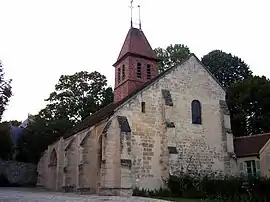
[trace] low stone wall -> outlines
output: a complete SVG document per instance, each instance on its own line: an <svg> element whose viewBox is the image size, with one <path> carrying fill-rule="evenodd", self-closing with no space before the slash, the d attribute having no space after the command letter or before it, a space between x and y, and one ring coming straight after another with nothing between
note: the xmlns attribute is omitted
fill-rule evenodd
<svg viewBox="0 0 270 202"><path fill-rule="evenodd" d="M27 163L12 161L2 161L0 158L0 176L8 181L8 185L21 186L35 186L37 179L37 167L35 164ZM0 183L1 185L1 181Z"/></svg>

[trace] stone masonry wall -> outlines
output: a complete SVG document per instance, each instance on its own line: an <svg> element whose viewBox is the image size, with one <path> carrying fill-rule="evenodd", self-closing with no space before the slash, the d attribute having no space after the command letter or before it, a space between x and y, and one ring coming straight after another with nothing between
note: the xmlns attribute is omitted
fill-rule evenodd
<svg viewBox="0 0 270 202"><path fill-rule="evenodd" d="M131 150L133 181L133 186L152 189L158 188L163 185L163 179L167 177L169 172L178 172L179 170L194 172L203 170L225 172L225 167L224 156L228 154L224 150L224 143L222 139L222 128L220 106L220 100L225 100L225 92L193 55L187 62L168 73L153 84L142 91L121 106L115 114L127 117L132 130L131 145ZM201 101L202 119L202 124L192 124L191 109L191 103L195 99ZM166 104L161 90L169 90L173 105ZM141 102L145 102L145 114L141 109Z"/></svg>
<svg viewBox="0 0 270 202"><path fill-rule="evenodd" d="M3 175L8 181L11 184L23 186L31 185L32 186L36 184L37 178L37 167L35 164L27 163L12 161L2 161L0 158L0 175Z"/></svg>
<svg viewBox="0 0 270 202"><path fill-rule="evenodd" d="M104 156L102 159L102 170L101 181L100 194L103 195L114 195L117 193L117 189L119 189L121 184L121 180L120 175L121 175L120 168L120 153L121 149L120 140L120 131L117 120L113 119L108 127L106 133L104 133L104 142L105 146L104 151Z"/></svg>

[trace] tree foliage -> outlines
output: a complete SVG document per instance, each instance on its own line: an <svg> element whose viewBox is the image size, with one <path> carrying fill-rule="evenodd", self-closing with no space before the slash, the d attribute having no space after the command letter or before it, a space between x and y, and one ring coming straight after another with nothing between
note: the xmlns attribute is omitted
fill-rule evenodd
<svg viewBox="0 0 270 202"><path fill-rule="evenodd" d="M190 55L190 51L188 47L182 44L177 44L173 45L169 45L166 49L160 48L161 47L155 49L155 51L159 60L159 69L160 71L164 71L170 68L179 64L184 60Z"/></svg>
<svg viewBox="0 0 270 202"><path fill-rule="evenodd" d="M18 126L23 122L16 120L12 120L8 122L10 123L10 124L14 126Z"/></svg>
<svg viewBox="0 0 270 202"><path fill-rule="evenodd" d="M270 85L270 81L265 77L253 76L233 85L228 92L227 100L228 106L230 110L231 116L232 129L235 136L239 136L248 135L258 134L266 132L270 132Z"/></svg>
<svg viewBox="0 0 270 202"><path fill-rule="evenodd" d="M0 121L10 98L12 96L11 85L10 86L11 80L5 80L4 77L4 73L3 66L1 60L0 61Z"/></svg>
<svg viewBox="0 0 270 202"><path fill-rule="evenodd" d="M19 153L16 160L27 162L32 162L37 163L41 154L47 147L50 144L65 133L80 121L113 101L113 93L112 88L108 87L106 77L95 71L96 72L89 73L85 71L81 71L71 75L62 75L55 87L55 91L51 93L48 99L45 99L48 103L45 108L40 111L39 114L34 117L34 121L29 124L18 143L19 147Z"/></svg>
<svg viewBox="0 0 270 202"><path fill-rule="evenodd" d="M13 145L11 136L10 129L8 122L2 122L4 123L0 123L0 158L7 160L11 158L13 149Z"/></svg>
<svg viewBox="0 0 270 202"><path fill-rule="evenodd" d="M107 87L107 82L106 77L98 72L89 73L85 71L75 73L74 75L62 75L59 80L55 87L55 91L51 93L49 97L46 101L49 102L44 110L40 111L40 116L44 118L48 119L60 120L67 119L73 123L73 125L77 123L81 120L103 107L107 104L113 101L113 96L112 89Z"/></svg>
<svg viewBox="0 0 270 202"><path fill-rule="evenodd" d="M70 128L71 128L71 124L67 119L65 120L47 120L43 118L42 118L38 115L36 115L33 120L33 121L29 123L26 129L24 129L23 133L18 142L18 154L16 159L19 161L37 163L43 151L47 149L48 145L52 143L63 134Z"/></svg>
<svg viewBox="0 0 270 202"><path fill-rule="evenodd" d="M229 53L226 53L220 50L215 50L210 52L206 55L202 57L202 62L211 72L217 79L225 88L229 88L232 84L236 83L245 79L252 75L252 73L250 70L248 65L240 58Z"/></svg>

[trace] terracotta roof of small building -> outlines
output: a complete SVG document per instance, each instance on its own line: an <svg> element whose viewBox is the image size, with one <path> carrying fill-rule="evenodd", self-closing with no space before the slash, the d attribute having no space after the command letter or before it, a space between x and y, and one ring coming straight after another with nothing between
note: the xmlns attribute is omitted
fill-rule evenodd
<svg viewBox="0 0 270 202"><path fill-rule="evenodd" d="M248 136L238 137L234 139L234 141L235 153L237 157L242 157L258 155L260 151L270 138L270 133L266 133L264 134L254 135Z"/></svg>
<svg viewBox="0 0 270 202"><path fill-rule="evenodd" d="M124 42L121 50L117 59L117 62L113 65L115 65L121 61L125 56L132 55L140 56L149 59L157 60L157 56L156 55L144 34L142 30L135 28L131 27L128 32L128 33Z"/></svg>

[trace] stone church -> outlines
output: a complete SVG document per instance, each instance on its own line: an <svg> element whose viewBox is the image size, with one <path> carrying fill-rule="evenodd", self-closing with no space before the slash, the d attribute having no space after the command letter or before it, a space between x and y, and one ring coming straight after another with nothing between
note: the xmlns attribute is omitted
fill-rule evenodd
<svg viewBox="0 0 270 202"><path fill-rule="evenodd" d="M157 189L164 186L164 180L171 174L182 172L219 172L227 174L236 172L236 165L232 133L230 127L230 118L225 99L225 91L222 87L193 53L179 65L159 73L158 68L158 60L142 30L131 27L128 32L119 55L114 65L115 73L114 102L86 118L62 137L49 146L42 156L38 165L38 185L51 190L64 191L75 191L106 195L131 195L133 188Z"/></svg>

